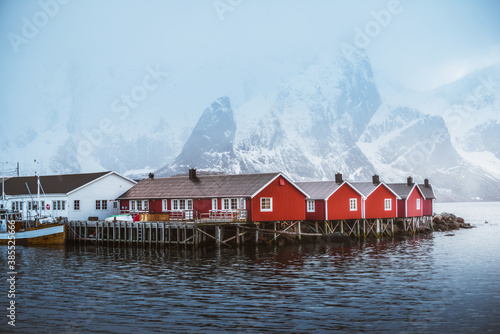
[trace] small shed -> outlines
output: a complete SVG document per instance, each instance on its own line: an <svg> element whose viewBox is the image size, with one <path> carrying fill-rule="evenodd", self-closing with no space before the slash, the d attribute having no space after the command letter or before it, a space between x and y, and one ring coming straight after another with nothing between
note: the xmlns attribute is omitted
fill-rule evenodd
<svg viewBox="0 0 500 334"><path fill-rule="evenodd" d="M358 191L351 183L342 179L342 174L337 173L334 181L300 182L296 184L309 194L310 198L306 200L306 220L331 220L358 219L362 218L362 210L363 194Z"/></svg>
<svg viewBox="0 0 500 334"><path fill-rule="evenodd" d="M401 198L386 184L380 181L378 175L373 175L372 182L353 182L352 185L364 196L363 207L363 218L367 219L388 218L393 218L397 217L397 208L396 201Z"/></svg>
<svg viewBox="0 0 500 334"><path fill-rule="evenodd" d="M426 178L423 184L419 184L419 187L424 197L423 204L423 216L432 216L433 214L433 202L436 198L432 187L429 181L430 180Z"/></svg>
<svg viewBox="0 0 500 334"><path fill-rule="evenodd" d="M397 200L397 217L403 218L408 217L419 217L423 216L424 200L424 196L418 184L414 183L412 177L408 177L406 183L391 183L387 185L401 198Z"/></svg>

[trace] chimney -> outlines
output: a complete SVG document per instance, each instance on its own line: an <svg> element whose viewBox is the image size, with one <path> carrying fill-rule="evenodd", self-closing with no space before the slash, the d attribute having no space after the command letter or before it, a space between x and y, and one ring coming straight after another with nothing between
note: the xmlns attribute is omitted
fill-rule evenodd
<svg viewBox="0 0 500 334"><path fill-rule="evenodd" d="M380 183L379 179L379 175L375 174L374 174L372 178L374 186L375 185L376 185Z"/></svg>
<svg viewBox="0 0 500 334"><path fill-rule="evenodd" d="M335 181L337 184L341 184L343 182L342 175L341 173L336 173L335 176Z"/></svg>
<svg viewBox="0 0 500 334"><path fill-rule="evenodd" d="M413 184L413 180L411 176L410 175L407 179L407 184L408 186L412 186Z"/></svg>
<svg viewBox="0 0 500 334"><path fill-rule="evenodd" d="M424 187L429 188L429 181L426 177L426 179L424 179Z"/></svg>
<svg viewBox="0 0 500 334"><path fill-rule="evenodd" d="M154 174L153 173L149 173L149 177L150 179L154 179Z"/></svg>
<svg viewBox="0 0 500 334"><path fill-rule="evenodd" d="M189 169L189 180L193 181L197 179L196 173L196 169L192 168L193 169Z"/></svg>

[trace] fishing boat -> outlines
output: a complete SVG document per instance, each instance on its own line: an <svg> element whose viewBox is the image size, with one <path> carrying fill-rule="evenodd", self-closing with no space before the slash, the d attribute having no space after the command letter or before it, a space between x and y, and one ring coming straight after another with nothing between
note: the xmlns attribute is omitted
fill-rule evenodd
<svg viewBox="0 0 500 334"><path fill-rule="evenodd" d="M40 197L40 179L38 175L37 183L38 187L37 196L37 215L34 221L23 220L22 213L18 211L9 210L4 208L0 209L0 245L61 245L65 243L66 239L66 227L65 223L55 222L51 216L42 217L39 210L41 202ZM2 190L3 203L5 203L5 192Z"/></svg>

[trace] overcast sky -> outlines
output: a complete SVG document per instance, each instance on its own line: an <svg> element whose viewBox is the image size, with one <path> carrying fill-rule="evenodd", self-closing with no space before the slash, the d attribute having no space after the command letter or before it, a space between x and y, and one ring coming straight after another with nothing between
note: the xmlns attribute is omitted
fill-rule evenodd
<svg viewBox="0 0 500 334"><path fill-rule="evenodd" d="M229 95L236 101L245 99L245 94L276 83L291 72L303 70L319 54L333 52L343 43L366 49L371 60L377 80L397 86L424 91L455 80L475 69L500 62L500 0L422 0L416 1L378 0L209 0L187 1L149 0L46 0L34 1L0 0L0 113L2 117L2 129L21 127L23 122L44 120L56 111L70 119L83 112L98 114L108 110L117 97L139 85L150 84L148 110L166 113L166 118L185 123L192 127L205 107L221 95ZM157 82L145 77L156 71Z"/></svg>

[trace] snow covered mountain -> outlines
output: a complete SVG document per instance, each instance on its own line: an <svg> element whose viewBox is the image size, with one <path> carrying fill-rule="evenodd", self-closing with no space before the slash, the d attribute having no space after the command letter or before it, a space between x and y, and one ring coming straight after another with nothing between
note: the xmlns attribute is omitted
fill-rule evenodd
<svg viewBox="0 0 500 334"><path fill-rule="evenodd" d="M456 130L451 136L452 113L458 105L470 107L469 100L451 99L464 94L453 95L457 88L447 87L428 96L425 103L393 106L381 98L371 68L370 61L364 52L356 49L344 50L334 57L324 57L301 74L292 78L278 90L265 93L242 104L232 111L228 97L220 98L205 110L181 153L174 162L158 171L159 176L186 173L189 166L208 172L246 173L276 171L285 172L296 180L333 179L336 172L342 172L346 178L354 180L369 180L374 173L378 173L382 179L391 182L403 182L410 174L418 183L427 177L434 186L440 200L500 199L500 177L490 165L484 167L480 161L467 158L467 152L478 152L498 158L499 142L488 138L498 132L498 123L490 121L484 124L480 122L459 139ZM498 111L498 92L494 91L486 105ZM468 85L461 83L457 85L467 91L476 87L478 82ZM437 109L444 104L452 107L449 111ZM484 108L484 104L478 104L477 108Z"/></svg>

